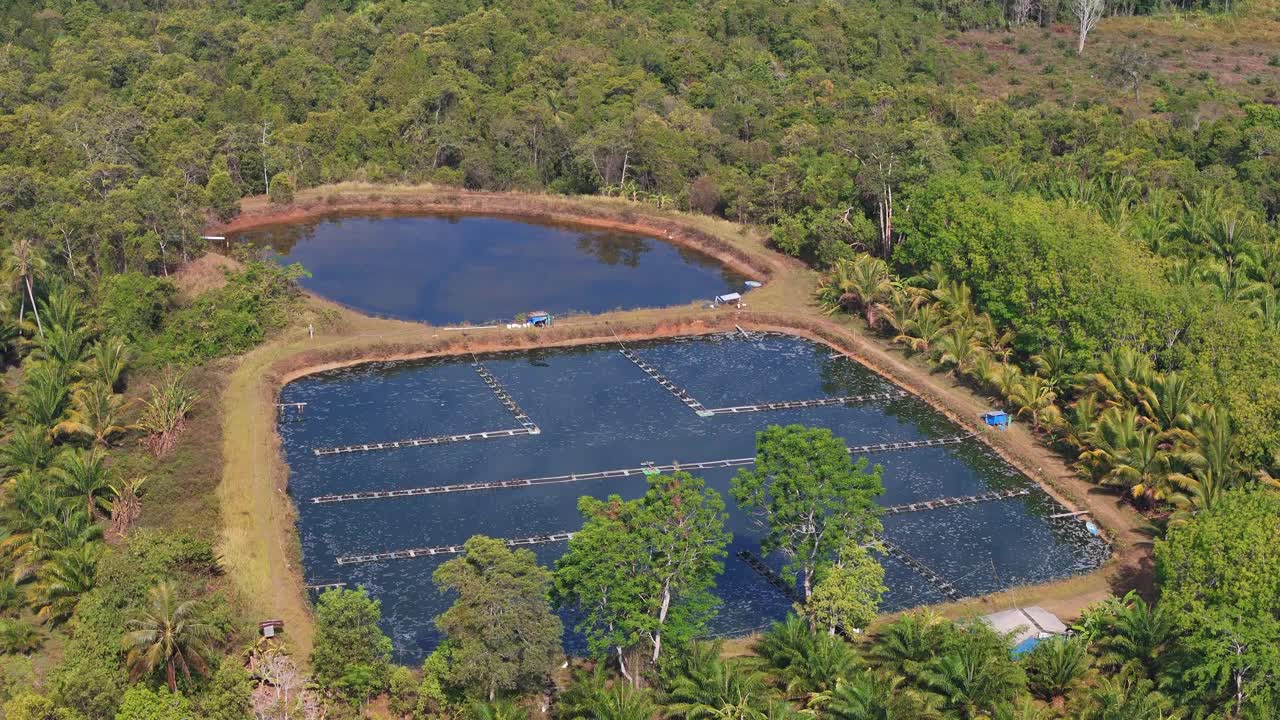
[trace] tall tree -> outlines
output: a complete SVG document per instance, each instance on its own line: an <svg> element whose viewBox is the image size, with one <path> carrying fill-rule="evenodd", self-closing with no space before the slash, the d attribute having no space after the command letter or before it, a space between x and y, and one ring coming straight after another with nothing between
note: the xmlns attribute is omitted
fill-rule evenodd
<svg viewBox="0 0 1280 720"><path fill-rule="evenodd" d="M502 541L475 535L465 543L462 555L443 564L433 574L434 583L442 590L458 593L454 604L436 619L436 625L447 635L451 648L451 677L455 684L481 693L492 703L499 692L541 687L561 657L562 622L551 610L549 596L552 579L551 573L537 564L535 555L527 549L511 550Z"/></svg>
<svg viewBox="0 0 1280 720"><path fill-rule="evenodd" d="M786 427L772 426L757 434L757 455L754 470L740 470L732 482L731 493L741 506L755 513L757 521L766 530L762 545L764 553L780 552L788 559L783 573L793 578L798 576L804 600L807 604L812 597L815 575L820 567L835 560L838 550L846 545L866 543L881 531L876 497L884 492L879 465L868 472L866 459L853 462L842 440L833 436L830 430L792 425Z"/></svg>
<svg viewBox="0 0 1280 720"><path fill-rule="evenodd" d="M364 588L351 590L339 588L326 591L320 597L315 610L315 634L311 657L311 663L315 681L325 688L341 688L343 680L355 669L371 676L370 682L376 687L385 682L392 651L391 640L378 628L381 617L379 601L370 598Z"/></svg>
<svg viewBox="0 0 1280 720"><path fill-rule="evenodd" d="M615 495L603 502L586 496L579 501L585 526L573 539L565 556L557 564L557 597L562 604L579 609L583 618L579 626L597 657L612 651L626 677L636 684L639 676L627 665L626 652L640 643L647 647L648 662L657 664L665 643L682 646L704 631L717 602L711 591L731 536L725 529L724 500L701 480L683 472L649 477L649 488L643 497L628 502Z"/></svg>

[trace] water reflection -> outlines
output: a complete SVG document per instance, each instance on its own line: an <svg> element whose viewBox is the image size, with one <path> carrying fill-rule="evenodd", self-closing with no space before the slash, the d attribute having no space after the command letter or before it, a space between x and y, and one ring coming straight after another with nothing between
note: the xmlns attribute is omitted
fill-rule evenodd
<svg viewBox="0 0 1280 720"><path fill-rule="evenodd" d="M364 312L438 324L509 320L533 308L559 314L572 311L602 312L620 308L667 306L705 299L724 292L741 290L744 278L704 254L637 234L501 218L463 215L443 216L355 215L336 214L318 219L262 227L233 235L233 239L269 248L282 262L301 262L313 275L302 284L318 294Z"/></svg>

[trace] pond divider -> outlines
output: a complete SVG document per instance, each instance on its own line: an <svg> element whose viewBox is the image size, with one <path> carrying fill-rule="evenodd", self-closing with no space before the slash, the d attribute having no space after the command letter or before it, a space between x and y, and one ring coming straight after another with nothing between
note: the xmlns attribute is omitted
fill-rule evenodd
<svg viewBox="0 0 1280 720"><path fill-rule="evenodd" d="M708 417L715 413L708 410L697 400L690 395L687 390L676 385L630 350L623 345L619 352L688 407L696 412L699 416Z"/></svg>
<svg viewBox="0 0 1280 720"><path fill-rule="evenodd" d="M1029 495L1031 491L1026 487L1016 489L1009 489L959 497L947 497L894 506L885 507L881 512L885 515L894 515L976 504Z"/></svg>
<svg viewBox="0 0 1280 720"><path fill-rule="evenodd" d="M637 467L539 477L401 489L368 491L316 496L311 498L312 504L325 504L351 501L389 499L475 491L518 488L625 477L681 470L686 471L747 466L755 464L755 457L747 457L687 463L675 463L662 465L648 464ZM847 447L851 455L958 444L970 439L973 435L957 435L948 437L925 440L906 441Z"/></svg>
<svg viewBox="0 0 1280 720"><path fill-rule="evenodd" d="M931 585L951 601L958 601L962 597L957 589L948 581L932 569L908 554L898 546L881 538L881 544L889 555L901 561L922 577Z"/></svg>
<svg viewBox="0 0 1280 720"><path fill-rule="evenodd" d="M435 445L490 439L540 434L540 429L520 407L496 378L477 359L472 365L483 381L521 426L517 428L418 438L394 441L357 444L325 448L314 448L314 455L321 456Z"/></svg>
<svg viewBox="0 0 1280 720"><path fill-rule="evenodd" d="M342 556L336 558L337 565L346 565L391 560L459 554L465 551L464 545L456 545L417 548L370 554ZM574 536L576 532L557 532L553 533L526 537L503 539L504 544L509 547L518 547L567 541Z"/></svg>
<svg viewBox="0 0 1280 720"><path fill-rule="evenodd" d="M769 402L717 408L707 408L684 388L675 384L659 371L641 358L619 341L620 348L619 352L688 407L693 410L701 417L742 414L767 411L797 409L843 405L862 402L885 401L906 397L908 393L899 389L885 392L804 400Z"/></svg>
<svg viewBox="0 0 1280 720"><path fill-rule="evenodd" d="M719 408L713 408L707 411L711 416L737 414L779 410L832 406L881 400L891 400L906 397L908 393L899 390L887 392L848 396L841 396L808 400L784 401Z"/></svg>
<svg viewBox="0 0 1280 720"><path fill-rule="evenodd" d="M783 578L754 553L747 551L740 551L735 555L754 571L762 577L772 586L781 592L794 603L803 603L803 597L792 584L787 583Z"/></svg>

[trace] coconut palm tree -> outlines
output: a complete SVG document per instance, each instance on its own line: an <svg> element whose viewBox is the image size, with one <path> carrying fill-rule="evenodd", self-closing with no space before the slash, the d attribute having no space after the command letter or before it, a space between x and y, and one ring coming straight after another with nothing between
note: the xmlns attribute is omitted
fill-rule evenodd
<svg viewBox="0 0 1280 720"><path fill-rule="evenodd" d="M656 713L657 709L648 691L637 689L627 682L611 681L601 663L591 674L580 670L576 673L572 684L556 700L556 717L562 720L650 720Z"/></svg>
<svg viewBox="0 0 1280 720"><path fill-rule="evenodd" d="M925 666L937 655L947 651L951 645L952 635L950 622L930 610L921 610L901 617L889 625L876 637L871 654L880 665L896 673L912 677L918 676Z"/></svg>
<svg viewBox="0 0 1280 720"><path fill-rule="evenodd" d="M1154 374L1149 385L1140 388L1141 401L1140 406L1144 415L1156 423L1160 428L1165 440L1187 442L1193 440L1189 432L1194 423L1197 409L1195 391L1191 383L1176 371L1163 374Z"/></svg>
<svg viewBox="0 0 1280 720"><path fill-rule="evenodd" d="M122 397L113 393L110 385L100 380L95 381L77 389L73 397L68 419L57 424L53 430L57 433L88 437L96 446L109 447L113 437L126 433L132 426L125 423L123 419L125 403Z"/></svg>
<svg viewBox="0 0 1280 720"><path fill-rule="evenodd" d="M1028 686L1033 695L1060 708L1064 705L1065 698L1077 685L1087 671L1092 659L1083 640L1058 636L1042 641L1022 660L1028 676Z"/></svg>
<svg viewBox="0 0 1280 720"><path fill-rule="evenodd" d="M1130 348L1120 346L1112 349L1101 356L1098 372L1094 374L1092 381L1102 397L1112 404L1122 404L1139 405L1143 398L1143 389L1151 385L1153 371L1150 359Z"/></svg>
<svg viewBox="0 0 1280 720"><path fill-rule="evenodd" d="M862 663L850 645L841 638L824 632L815 632L810 629L808 622L795 615L788 615L785 621L774 623L757 644L757 652L767 663L778 683L791 699L810 698L833 689L838 681L852 678L860 672Z"/></svg>
<svg viewBox="0 0 1280 720"><path fill-rule="evenodd" d="M974 642L964 642L952 651L933 660L920 675L926 688L940 697L943 711L965 720L976 720L993 712L996 707L1011 700L1025 685L1026 679L1020 668L1008 659L1007 650L1002 653Z"/></svg>
<svg viewBox="0 0 1280 720"><path fill-rule="evenodd" d="M1015 408L1015 415L1019 417L1026 416L1032 417L1033 430L1039 432L1044 424L1055 422L1060 414L1055 403L1057 393L1038 375L1024 375L1013 388L1008 398Z"/></svg>
<svg viewBox="0 0 1280 720"><path fill-rule="evenodd" d="M861 312L870 327L876 327L888 312L887 303L892 297L895 286L889 267L883 260L866 254L860 254L851 259L843 258L837 260L830 273L820 281L817 293L820 302L829 315L841 310Z"/></svg>
<svg viewBox="0 0 1280 720"><path fill-rule="evenodd" d="M984 352L981 348L974 328L967 325L953 325L947 331L943 333L937 345L938 362L943 365L952 365L958 371L964 373L971 367L977 355Z"/></svg>
<svg viewBox="0 0 1280 720"><path fill-rule="evenodd" d="M25 622L12 620L10 621L0 621L0 654L28 654L40 648L45 640L35 625Z"/></svg>
<svg viewBox="0 0 1280 720"><path fill-rule="evenodd" d="M907 345L911 350L918 352L929 352L933 344L943 333L947 324L936 304L923 305L915 314L914 317L903 323L899 333L893 340Z"/></svg>
<svg viewBox="0 0 1280 720"><path fill-rule="evenodd" d="M3 469L5 475L10 475L23 471L39 471L49 466L55 456L46 429L31 425L17 427L9 436L7 442L0 446L0 469Z"/></svg>
<svg viewBox="0 0 1280 720"><path fill-rule="evenodd" d="M116 339L102 339L93 346L92 357L92 369L91 376L108 386L113 392L119 389L121 379L130 359L130 353L123 341Z"/></svg>
<svg viewBox="0 0 1280 720"><path fill-rule="evenodd" d="M1099 637L1096 644L1100 653L1099 663L1105 667L1140 671L1148 678L1154 678L1160 673L1171 647L1177 638L1177 630L1173 615L1158 604L1150 605L1136 592L1130 591L1115 609L1109 623L1108 632Z"/></svg>
<svg viewBox="0 0 1280 720"><path fill-rule="evenodd" d="M1154 690L1154 685L1150 680L1122 675L1118 677L1103 677L1097 686L1091 690L1078 710L1072 716L1081 720L1173 720L1180 717L1170 700Z"/></svg>
<svg viewBox="0 0 1280 720"><path fill-rule="evenodd" d="M704 718L715 718L719 720L764 720L768 717L767 688L762 675L748 668L740 662L728 661L719 658L720 647L718 643L694 643L682 659L680 668L666 689L665 708L668 717L696 720Z"/></svg>
<svg viewBox="0 0 1280 720"><path fill-rule="evenodd" d="M138 618L130 621L123 642L133 679L163 669L168 687L172 693L177 691L177 675L179 671L190 681L193 672L204 675L208 670L207 658L212 654L211 644L219 639L217 631L200 618L199 609L194 600L178 601L173 584L165 581L149 590L149 605Z"/></svg>
<svg viewBox="0 0 1280 720"><path fill-rule="evenodd" d="M834 690L826 695L822 703L822 717L838 720L936 720L942 717L935 696L920 693L912 688L904 686L904 677L878 673L864 672L849 679L838 682Z"/></svg>
<svg viewBox="0 0 1280 720"><path fill-rule="evenodd" d="M97 518L101 511L109 510L111 506L110 498L113 493L103 454L96 448L92 450L68 449L59 455L52 472L59 484L59 491L64 495L78 501L91 517Z"/></svg>
<svg viewBox="0 0 1280 720"><path fill-rule="evenodd" d="M68 382L64 372L57 367L47 363L40 363L28 372L18 392L17 403L21 414L28 423L49 430L60 422L67 406Z"/></svg>
<svg viewBox="0 0 1280 720"><path fill-rule="evenodd" d="M34 592L38 608L37 617L42 621L58 621L71 615L81 596L93 588L96 569L101 550L100 543L85 543L77 547L59 551L41 568Z"/></svg>

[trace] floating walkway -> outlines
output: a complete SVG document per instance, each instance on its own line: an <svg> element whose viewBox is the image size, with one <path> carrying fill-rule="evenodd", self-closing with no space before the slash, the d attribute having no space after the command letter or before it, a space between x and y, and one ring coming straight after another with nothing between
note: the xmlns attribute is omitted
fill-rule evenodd
<svg viewBox="0 0 1280 720"><path fill-rule="evenodd" d="M336 582L324 582L305 585L306 589L318 592L322 592L333 589L337 589L345 587L348 583L335 581Z"/></svg>
<svg viewBox="0 0 1280 720"><path fill-rule="evenodd" d="M360 555L341 556L336 559L337 565L346 565L393 560L457 554L464 552L464 544L411 549ZM559 532L548 534L502 540L507 547L519 547L567 541L574 536L576 532Z"/></svg>
<svg viewBox="0 0 1280 720"><path fill-rule="evenodd" d="M947 497L907 504L885 507L882 512L886 516L960 506L971 505L1029 495L1031 491L1025 488L995 491L962 497Z"/></svg>
<svg viewBox="0 0 1280 720"><path fill-rule="evenodd" d="M540 434L540 429L520 407L495 377L480 362L474 362L473 367L481 378L502 404L520 424L519 428L506 429L450 435L434 436L376 443L366 443L324 448L315 448L313 451L316 456L322 456L447 444L472 441Z"/></svg>
<svg viewBox="0 0 1280 720"><path fill-rule="evenodd" d="M633 352L623 345L619 350L623 355L687 406L696 412L699 416L708 417L712 415L701 403L690 395L688 391L674 384L661 373L643 360Z"/></svg>
<svg viewBox="0 0 1280 720"><path fill-rule="evenodd" d="M901 561L921 576L931 585L951 601L958 601L962 597L959 592L952 584L930 568L908 554L898 546L882 538L881 544L889 555Z"/></svg>
<svg viewBox="0 0 1280 720"><path fill-rule="evenodd" d="M415 447L500 438L538 434L539 430L523 428L518 428L453 435L427 437L377 443L368 443L326 448L317 448L313 451L315 455L320 456Z"/></svg>
<svg viewBox="0 0 1280 720"><path fill-rule="evenodd" d="M540 431L530 418L519 406L496 378L478 361L473 363L473 367L485 383L521 426L528 430L533 434L538 434Z"/></svg>
<svg viewBox="0 0 1280 720"><path fill-rule="evenodd" d="M795 603L803 603L803 598L794 585L789 583L765 563L755 554L748 551L739 551L736 556L774 587L784 594L788 599Z"/></svg>
<svg viewBox="0 0 1280 720"><path fill-rule="evenodd" d="M686 463L676 463L661 465L648 464L638 467L549 476L391 490L382 490L323 495L310 498L313 504L322 504L351 501L404 498L450 493L519 488L626 477L683 470L688 471L749 466L755 463L755 456L749 457ZM908 441L848 447L849 454L860 454L956 444L969 439L972 435L958 435L950 437L921 441Z"/></svg>
<svg viewBox="0 0 1280 720"><path fill-rule="evenodd" d="M860 395L835 397L807 400L772 402L711 409L706 412L710 415L730 415L766 411L808 408L840 405L863 402L898 399L906 396L907 392L898 390L881 393L873 393Z"/></svg>

